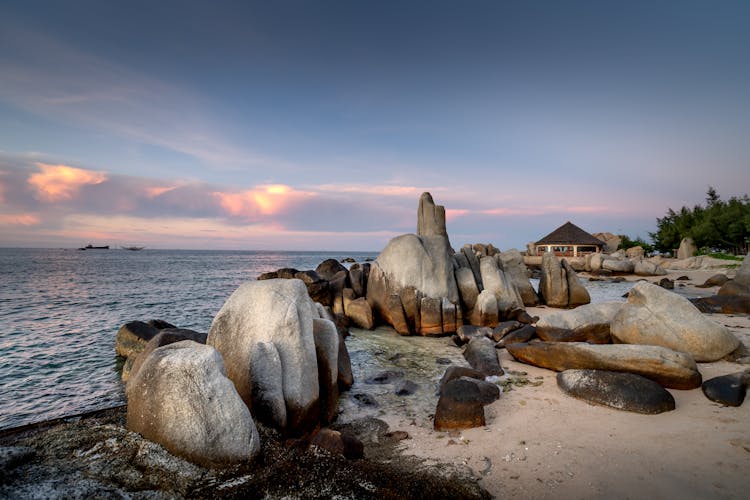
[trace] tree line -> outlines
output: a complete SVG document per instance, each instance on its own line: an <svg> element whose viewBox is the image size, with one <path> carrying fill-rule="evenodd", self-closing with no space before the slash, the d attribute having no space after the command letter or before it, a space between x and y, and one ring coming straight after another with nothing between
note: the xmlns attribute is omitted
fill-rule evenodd
<svg viewBox="0 0 750 500"><path fill-rule="evenodd" d="M657 219L657 231L649 234L654 243L654 248L662 252L670 252L679 247L681 240L686 237L692 238L698 248L706 252L723 252L738 255L747 253L750 239L750 199L747 194L740 197L732 197L726 201L722 200L714 188L709 186L705 205L698 204L691 208L684 206L678 211L669 208L665 216Z"/></svg>

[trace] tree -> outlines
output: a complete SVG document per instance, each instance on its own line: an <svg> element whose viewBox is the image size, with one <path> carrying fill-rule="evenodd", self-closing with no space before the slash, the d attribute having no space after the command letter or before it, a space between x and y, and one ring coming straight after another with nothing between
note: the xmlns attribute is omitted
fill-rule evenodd
<svg viewBox="0 0 750 500"><path fill-rule="evenodd" d="M656 248L663 252L668 252L678 247L683 238L691 237L699 248L708 249L708 251L722 251L735 254L747 252L750 235L750 199L747 194L740 198L734 197L724 202L713 187L708 187L705 206L695 205L692 209L684 206L677 212L669 208L664 218L657 218L657 231L650 234Z"/></svg>

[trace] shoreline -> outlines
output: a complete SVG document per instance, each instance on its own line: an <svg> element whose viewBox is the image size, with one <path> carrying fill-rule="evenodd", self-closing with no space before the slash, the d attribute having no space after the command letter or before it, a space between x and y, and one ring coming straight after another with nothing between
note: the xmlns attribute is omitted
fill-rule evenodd
<svg viewBox="0 0 750 500"><path fill-rule="evenodd" d="M504 349L499 356L506 373L524 372L528 379L543 383L514 388L486 408L487 426L455 432L435 432L428 414L412 420L394 412L355 420L340 419L332 428L358 427L365 449L365 461L349 462L319 450L303 451L263 432L271 440L269 456L285 453L304 461L313 454L321 469L342 468L354 479L363 480L371 473L382 474L387 484L376 486L377 495L398 492L397 477L413 474L418 467L427 484L449 472L456 487L465 488L465 496L557 498L580 497L713 497L740 498L750 486L750 479L745 472L750 469L750 404L730 409L709 401L698 388L688 391L668 390L675 398L677 410L658 415L642 415L591 405L563 394L556 386L556 372L516 362ZM62 438L64 429L84 429L91 422L92 441L75 442L64 453L59 449L49 453L41 447L34 458L17 470L33 473L30 477L48 486L52 470L63 460L73 461L64 472L72 484L83 471L100 470L103 464L86 458L95 451L104 460L116 461L119 452L104 444L129 439L123 436L125 405L0 430L0 444L4 446L28 443L54 443ZM270 466L266 457L250 466L236 468L231 473L210 474L197 483L203 493L221 491L229 495L262 491L248 477L290 473ZM675 281L676 288L683 283L682 293L713 294L716 288L695 288L719 270L669 270L667 276L647 277L624 275L627 282L689 276L689 281ZM712 319L727 326L750 349L750 318L746 315L707 314ZM723 361L697 364L705 380L738 371L747 365ZM542 316L562 310L544 306L526 308L530 315ZM343 481L336 493L363 494L354 484ZM408 432L409 439L399 440L385 437L399 431ZM305 480L323 489L314 474ZM284 494L300 494L293 487ZM589 274L581 272L578 277L585 281ZM165 495L174 490L156 489Z"/></svg>

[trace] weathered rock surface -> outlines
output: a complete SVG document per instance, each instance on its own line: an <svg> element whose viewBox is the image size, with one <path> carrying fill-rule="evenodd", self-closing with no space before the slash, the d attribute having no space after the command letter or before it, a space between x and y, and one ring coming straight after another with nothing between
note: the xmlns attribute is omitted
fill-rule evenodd
<svg viewBox="0 0 750 500"><path fill-rule="evenodd" d="M535 336L537 331L537 327L527 324L520 328L512 331L504 336L501 340L497 342L495 348L503 348L510 344L527 342Z"/></svg>
<svg viewBox="0 0 750 500"><path fill-rule="evenodd" d="M259 453L260 446L258 433L250 413L230 380L226 378L222 358L214 348L189 341L182 341L158 348L151 353L127 386L126 393L128 401L127 428L163 446L172 453L204 466L225 466L249 460Z"/></svg>
<svg viewBox="0 0 750 500"><path fill-rule="evenodd" d="M499 399L501 395L501 391L498 385L486 381L482 379L478 379L474 377L468 377L459 377L458 380L467 381L477 386L479 390L479 402L483 405L488 405Z"/></svg>
<svg viewBox="0 0 750 500"><path fill-rule="evenodd" d="M602 261L601 267L602 269L617 273L630 274L634 272L635 266L633 262L628 260L620 259L616 259L606 259Z"/></svg>
<svg viewBox="0 0 750 500"><path fill-rule="evenodd" d="M620 302L605 302L583 305L572 310L558 312L542 317L536 324L537 335L544 341L568 341L587 342L601 344L611 343L610 326L611 322L624 304Z"/></svg>
<svg viewBox="0 0 750 500"><path fill-rule="evenodd" d="M517 249L511 249L497 254L497 258L506 274L511 280L521 298L523 305L529 307L539 304L539 299L534 289L529 280L528 270L523 260L523 257Z"/></svg>
<svg viewBox="0 0 750 500"><path fill-rule="evenodd" d="M622 344L599 345L576 342L536 342L510 344L505 347L519 361L541 367L559 371L571 369L591 369L635 373L655 381L667 388L684 389L691 389L701 386L701 375L693 359L689 354L673 351L664 347L647 345L628 345Z"/></svg>
<svg viewBox="0 0 750 500"><path fill-rule="evenodd" d="M206 344L207 334L188 329L184 329L172 327L160 330L157 335L147 342L141 353L130 357L123 366L122 377L123 382L127 382L129 378L137 373L146 357L154 350L159 347L185 340L191 340L200 344Z"/></svg>
<svg viewBox="0 0 750 500"><path fill-rule="evenodd" d="M370 305L364 297L360 297L350 302L346 310L346 316L358 327L363 329L372 330L375 325L373 313Z"/></svg>
<svg viewBox="0 0 750 500"><path fill-rule="evenodd" d="M472 368L454 365L450 365L445 371L438 385L439 389L439 394L442 394L444 385L452 380L464 377L473 378L479 380L483 380L485 376L480 372Z"/></svg>
<svg viewBox="0 0 750 500"><path fill-rule="evenodd" d="M329 281L333 279L339 272L347 273L347 268L341 264L338 260L332 258L324 261L319 264L315 270L318 275L324 279Z"/></svg>
<svg viewBox="0 0 750 500"><path fill-rule="evenodd" d="M147 342L158 334L159 330L153 326L141 321L131 321L121 326L116 335L115 342L115 351L117 355L125 357L132 357L143 351Z"/></svg>
<svg viewBox="0 0 750 500"><path fill-rule="evenodd" d="M551 307L567 307L568 303L568 281L565 272L556 256L552 252L548 252L543 255L539 287L539 293L544 303Z"/></svg>
<svg viewBox="0 0 750 500"><path fill-rule="evenodd" d="M364 444L355 436L327 428L323 428L317 432L311 441L311 444L329 451L330 452L341 455L350 460L363 458L364 454Z"/></svg>
<svg viewBox="0 0 750 500"><path fill-rule="evenodd" d="M473 337L488 337L492 335L493 330L488 327L469 325L461 325L457 330L457 334L463 343L468 343Z"/></svg>
<svg viewBox="0 0 750 500"><path fill-rule="evenodd" d="M703 284L696 285L696 287L701 288L708 288L716 286L721 286L725 284L729 279L726 274L718 273L705 280Z"/></svg>
<svg viewBox="0 0 750 500"><path fill-rule="evenodd" d="M317 308L309 297L303 283L296 279L274 279L244 283L230 296L214 319L210 328L207 343L217 349L224 358L228 376L234 383L239 394L248 406L252 407L252 383L249 366L257 344L261 342L272 342L278 352L281 363L282 386L286 406L287 422L286 430L291 433L303 433L315 426L320 419L319 400L318 371L313 333L313 318L319 318Z"/></svg>
<svg viewBox="0 0 750 500"><path fill-rule="evenodd" d="M251 387L251 407L255 418L267 425L282 429L286 428L287 422L286 404L283 391L282 363L277 349L273 342L267 341L261 341L256 344L252 350L249 367Z"/></svg>
<svg viewBox="0 0 750 500"><path fill-rule="evenodd" d="M726 406L730 406L737 407L742 405L746 395L748 385L750 385L750 369L744 371L722 376L712 378L706 381L702 385L702 390L708 399Z"/></svg>
<svg viewBox="0 0 750 500"><path fill-rule="evenodd" d="M659 276L666 275L667 271L656 263L646 260L638 260L634 262L634 274L641 276Z"/></svg>
<svg viewBox="0 0 750 500"><path fill-rule="evenodd" d="M486 376L491 376L495 375L499 376L505 374L500 364L493 341L485 337L475 337L470 340L465 349L463 354L470 366L481 373Z"/></svg>
<svg viewBox="0 0 750 500"><path fill-rule="evenodd" d="M479 387L467 379L459 378L448 382L443 387L442 393L438 401L434 417L434 429L440 431L478 427L485 425L484 406L481 401L481 393Z"/></svg>
<svg viewBox="0 0 750 500"><path fill-rule="evenodd" d="M565 393L573 397L595 404L602 405L621 410L647 414L657 414L676 409L673 396L659 384L645 377L631 373L595 370L566 370L557 374L557 385Z"/></svg>
<svg viewBox="0 0 750 500"><path fill-rule="evenodd" d="M716 361L739 347L739 340L726 327L711 320L705 316L687 299L648 282L640 282L631 289L627 302L616 315L611 324L611 335L620 342L631 344L656 345L691 354L696 361Z"/></svg>
<svg viewBox="0 0 750 500"><path fill-rule="evenodd" d="M586 304L591 302L590 296L587 290L580 282L576 273L567 260L563 259L560 263L566 275L568 294L568 300L567 307L575 307Z"/></svg>
<svg viewBox="0 0 750 500"><path fill-rule="evenodd" d="M488 326L493 328L497 326L499 322L499 311L496 297L490 290L483 290L478 297L476 306L470 318L470 323L484 326Z"/></svg>
<svg viewBox="0 0 750 500"><path fill-rule="evenodd" d="M338 371L339 335L334 324L330 321L323 319L313 318L313 332L318 370L319 393L321 414L320 418L323 425L333 422L337 415L339 393L338 388Z"/></svg>
<svg viewBox="0 0 750 500"><path fill-rule="evenodd" d="M693 239L688 237L681 240L679 247L677 251L677 259L681 260L686 259L692 257L696 254L698 249L693 240Z"/></svg>
<svg viewBox="0 0 750 500"><path fill-rule="evenodd" d="M504 337L511 332L520 328L524 325L519 322L514 320L499 322L498 326L493 329L490 337L496 342L500 341Z"/></svg>

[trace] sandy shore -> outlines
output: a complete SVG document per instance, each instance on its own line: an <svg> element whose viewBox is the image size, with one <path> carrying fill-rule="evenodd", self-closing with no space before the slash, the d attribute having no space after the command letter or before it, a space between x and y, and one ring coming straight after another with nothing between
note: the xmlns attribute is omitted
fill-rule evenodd
<svg viewBox="0 0 750 500"><path fill-rule="evenodd" d="M750 403L737 408L723 407L707 399L700 389L686 391L670 390L676 401L676 411L658 415L642 415L591 405L563 394L557 387L555 372L515 362L505 350L499 355L506 372L527 372L529 380L542 381L541 385L515 388L486 408L487 426L449 435L414 425L404 419L385 417L392 429L408 431L413 438L404 442L405 452L430 460L468 466L480 480L480 484L496 497L547 498L746 498L750 487ZM750 318L743 315L711 315L712 319L725 325L750 348ZM722 361L698 364L704 380L742 370L746 365ZM684 275L691 278L686 287L702 283L717 271L670 271L671 280ZM556 310L546 308L529 308L531 314L544 315ZM629 275L630 282L641 278Z"/></svg>

